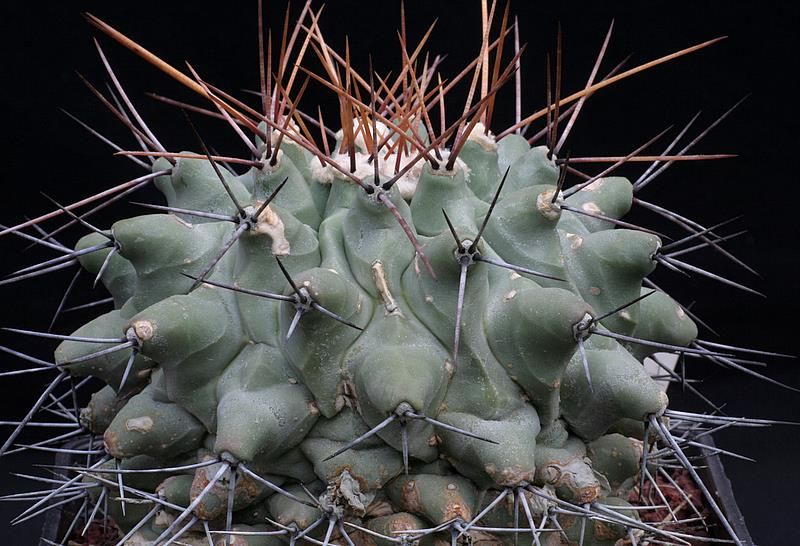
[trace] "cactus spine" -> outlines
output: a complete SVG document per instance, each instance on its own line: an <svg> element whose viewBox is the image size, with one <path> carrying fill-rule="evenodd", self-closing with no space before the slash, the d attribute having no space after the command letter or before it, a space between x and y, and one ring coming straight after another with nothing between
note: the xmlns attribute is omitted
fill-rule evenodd
<svg viewBox="0 0 800 546"><path fill-rule="evenodd" d="M723 157L687 155L690 147L652 157L654 167L634 182L613 174L620 165L640 159L662 133L595 175L583 174L580 161L562 152L569 129L588 96L612 82L712 44L712 40L603 79L593 76L583 90L568 96L561 91L560 52L546 107L495 135L489 129L497 91L514 80L521 50L506 11L497 36L485 31L476 61L448 83L437 77L439 58L429 63L401 37L404 62L394 81L360 73L326 43L309 1L275 61L261 47L261 109L252 108L204 80L193 68L180 72L93 15L90 23L206 99L203 112L225 120L251 152L246 159L214 155L198 132L194 151L168 152L141 119L97 45L114 84L112 101L92 89L132 131L143 150L122 153L147 169L146 174L84 203L97 208L147 184L155 185L167 202L101 229L89 223L92 210L60 205L52 213L88 231L71 250L40 236L62 256L17 272L5 284L77 264L107 288L114 308L65 336L17 329L17 333L58 339L53 362L31 361L58 374L0 450L7 453L32 417L47 407L63 407L84 377L106 383L81 410L74 437L85 439L77 451L90 456L87 467L36 499L21 521L67 491L96 517L99 508L121 528L120 545L188 543L256 546L299 541L344 545L483 541L498 543L572 544L599 545L683 540L681 529L649 524L642 513L663 501L645 498L644 490L676 460L698 478L683 448L693 445L698 426L767 423L671 411L665 394L642 363L664 351L737 367L749 350L702 341L690 312L647 279L657 266L703 275L751 292L748 288L675 258L691 244L722 250L718 226L707 228L635 197L672 161ZM338 132L297 108L309 84L327 87L339 98ZM677 241L623 219L635 203L660 213L690 232ZM471 97L457 114L443 111L445 94L460 80ZM706 490L706 501L734 543L739 539ZM544 117L544 134L526 139L523 128ZM301 68L314 51L325 75ZM40 218L2 231L25 236ZM483 13L485 29L493 29L494 8ZM437 110L450 123L434 124Z"/></svg>

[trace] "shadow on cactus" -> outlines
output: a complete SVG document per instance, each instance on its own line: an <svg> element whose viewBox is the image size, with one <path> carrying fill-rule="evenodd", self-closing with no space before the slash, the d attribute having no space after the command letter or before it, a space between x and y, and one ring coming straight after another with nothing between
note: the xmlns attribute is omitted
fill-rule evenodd
<svg viewBox="0 0 800 546"><path fill-rule="evenodd" d="M692 155L692 147L734 108L691 137L696 116L657 155L646 155L669 131L663 131L623 157L571 158L566 143L587 98L615 82L716 43L714 39L635 67L603 71L611 27L584 88L568 95L561 88L561 35L548 76L546 107L523 118L520 91L520 30L514 21L483 1L483 36L476 58L456 75L440 75L441 58L423 52L430 31L412 48L401 31L402 64L389 76L355 71L348 53L329 48L320 29L320 14L306 2L293 28L286 26L278 47L259 23L260 87L255 108L207 82L189 65L186 71L171 66L99 18L86 16L96 28L196 93L205 102L195 105L156 95L184 112L196 151L168 152L139 115L97 43L112 84L106 94L87 81L90 90L131 132L141 150L128 151L86 128L146 171L144 175L34 219L3 230L54 250L58 257L12 273L2 285L68 268L87 271L111 296L85 306L114 306L69 335L21 330L16 333L60 341L52 363L0 347L33 366L3 375L53 371L56 376L0 448L0 455L23 449L62 451L67 440L86 466L62 468L49 489L10 496L33 503L15 519L22 522L63 503L82 504L61 544L96 520L112 519L121 531L118 545L156 544L267 545L304 541L321 545L444 543L675 544L711 540L704 532L715 517L733 543L741 543L684 451L720 427L770 425L772 421L727 417L698 391L669 357L704 359L771 381L748 367L754 356L786 356L701 340L695 316L647 278L659 265L678 274L704 276L748 292L756 291L677 258L705 248L742 264L724 248L726 222L709 228L639 197L637 193L677 161L723 159L728 155ZM683 467L704 495L710 518L685 494L693 513L653 525L644 515L668 505L655 479L671 481L674 467ZM135 203L149 210L102 228L90 224L90 215L152 183L165 196L166 204ZM191 123L194 116L218 117L249 151L246 158L216 156ZM671 411L664 391L643 363L707 401L710 415ZM339 100L335 122L297 108L309 84L325 87ZM516 85L516 123L495 135L489 130L498 89ZM677 240L622 219L635 204L686 230ZM59 435L33 445L18 443L25 426L53 426ZM87 232L72 249L61 245L54 236L75 224ZM635 181L613 175L618 167L638 161L649 165ZM76 391L90 387L89 377L107 384L81 409ZM468 90L465 104L444 106L455 85ZM48 233L38 224L55 217L67 223ZM589 164L605 164L596 175L583 172ZM306 68L315 55L323 71Z"/></svg>

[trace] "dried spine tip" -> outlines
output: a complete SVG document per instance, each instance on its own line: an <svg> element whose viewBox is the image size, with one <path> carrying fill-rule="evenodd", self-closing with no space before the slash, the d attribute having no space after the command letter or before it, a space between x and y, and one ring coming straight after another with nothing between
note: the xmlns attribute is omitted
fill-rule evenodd
<svg viewBox="0 0 800 546"><path fill-rule="evenodd" d="M389 289L385 273L382 262L380 260L376 260L372 265L372 270L373 278L376 288L384 306L387 315L398 315L402 316L402 312L397 305Z"/></svg>
<svg viewBox="0 0 800 546"><path fill-rule="evenodd" d="M290 244L285 235L285 229L284 224L278 214L272 209L271 205L267 205L259 215L254 229L255 233L267 235L271 238L272 242L271 250L273 255L280 256L285 256L290 254Z"/></svg>

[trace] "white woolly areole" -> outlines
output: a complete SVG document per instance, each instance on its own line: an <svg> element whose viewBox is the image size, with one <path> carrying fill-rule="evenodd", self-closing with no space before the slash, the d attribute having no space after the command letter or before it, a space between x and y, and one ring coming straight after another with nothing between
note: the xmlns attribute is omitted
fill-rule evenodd
<svg viewBox="0 0 800 546"><path fill-rule="evenodd" d="M414 196L423 164L420 162L399 178L396 184L401 195L406 201L410 201Z"/></svg>
<svg viewBox="0 0 800 546"><path fill-rule="evenodd" d="M327 162L322 166L318 158L312 162L311 171L312 178L319 183L326 184L331 184L334 178L347 179L340 170L333 167ZM355 154L355 171L351 174L360 179L373 175L374 171L373 165L367 162L369 155L357 151ZM350 158L348 154L336 153L328 157L327 160L338 165L344 172L350 172Z"/></svg>
<svg viewBox="0 0 800 546"><path fill-rule="evenodd" d="M497 145L495 137L490 131L487 131L485 125L481 122L477 122L470 133L467 138L478 143L485 151L494 151L497 149Z"/></svg>
<svg viewBox="0 0 800 546"><path fill-rule="evenodd" d="M266 174L270 174L278 170L281 166L282 159L284 155L283 150L278 150L275 156L275 161L273 166L271 159L265 156L262 159L262 166L261 171Z"/></svg>
<svg viewBox="0 0 800 546"><path fill-rule="evenodd" d="M368 153L368 148L363 128L369 132L370 141L372 138L372 126L365 128L361 125L361 129L356 132L358 126L353 119L354 142L358 150L364 153ZM375 121L375 126L378 143L394 133L386 125L379 121Z"/></svg>
<svg viewBox="0 0 800 546"><path fill-rule="evenodd" d="M374 165L368 162L369 156L363 132L359 130L354 139L356 148L355 159L355 170L352 174L361 180L374 177ZM425 164L425 160L420 159L406 172L397 180L396 185L401 195L406 201L410 201L414 196L418 182ZM340 171L328 164L322 165L318 159L313 161L310 168L312 179L320 184L331 184L335 178L346 179ZM394 153L385 159L385 152L379 156L379 173L381 180L385 181L394 177L397 157ZM483 135L484 126L478 123L472 132L469 138L478 141L482 147L492 146L496 148L493 135ZM350 172L350 154L336 152L327 158L345 171ZM395 133L384 124L376 121L376 133L379 140ZM451 174L462 170L466 180L469 180L470 168L459 158L455 163ZM416 159L417 154L403 155L399 165L399 170L403 170L409 163ZM445 149L440 152L443 159L440 163L440 174L446 172L443 167L450 155L450 151ZM338 142L343 137L341 128L336 134Z"/></svg>
<svg viewBox="0 0 800 546"><path fill-rule="evenodd" d="M456 159L452 170L450 171L445 170L445 166L451 154L451 150L444 149L439 152L443 159L440 162L440 169L434 172L438 174L446 174L448 173L452 175L460 171L464 174L465 181L469 181L471 173L471 169L469 167L460 157Z"/></svg>
<svg viewBox="0 0 800 546"><path fill-rule="evenodd" d="M278 126L286 133L283 137L281 146L288 142L294 144L296 140L301 140L306 137L301 135L300 127L293 121L290 121L288 125L284 128L282 123ZM276 145L282 134L279 130L273 129L270 132L270 139L272 147Z"/></svg>
<svg viewBox="0 0 800 546"><path fill-rule="evenodd" d="M420 159L406 172L397 180L396 185L402 197L407 201L412 199L415 193L418 182L425 164L424 160ZM314 160L311 166L311 176L317 183L330 184L335 178L346 179L342 173L328 164L321 166L318 160ZM371 178L374 174L374 166L368 160L370 155L356 151L355 158L355 171L351 174L360 179ZM379 172L381 179L385 181L394 177L395 163L396 156L390 156L388 160L379 161ZM348 154L337 153L327 159L335 163L344 170L350 172L350 159ZM469 180L470 170L466 163L458 158L451 173L463 171L465 180ZM441 150L442 159L439 163L441 167L439 173L448 173L442 169L450 154L449 150ZM400 163L400 171L417 156L403 156Z"/></svg>
<svg viewBox="0 0 800 546"><path fill-rule="evenodd" d="M311 163L310 167L311 179L321 184L331 184L335 176L335 170L327 164L323 165L321 163L318 159L314 159Z"/></svg>
<svg viewBox="0 0 800 546"><path fill-rule="evenodd" d="M559 191L557 197L553 198L555 190L547 190L537 195L537 210L546 218L550 220L557 220L561 215L561 206L564 202L563 193Z"/></svg>

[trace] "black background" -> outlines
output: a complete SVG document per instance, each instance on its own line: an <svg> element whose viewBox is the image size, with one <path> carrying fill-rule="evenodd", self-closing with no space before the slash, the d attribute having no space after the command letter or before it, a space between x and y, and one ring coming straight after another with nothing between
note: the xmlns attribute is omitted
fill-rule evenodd
<svg viewBox="0 0 800 546"><path fill-rule="evenodd" d="M615 31L604 65L605 71L632 52L631 66L719 35L730 36L721 43L605 89L589 100L566 147L576 156L626 154L672 123L681 126L699 109L704 112L692 135L748 92L753 96L695 149L700 153L731 152L741 157L718 162L675 165L640 195L709 225L741 213L749 233L727 246L764 276L761 280L705 251L689 260L764 291L766 300L700 279L685 279L661 270L653 277L685 305L696 300L695 311L722 334L721 341L797 354L798 273L797 242L798 181L795 158L798 148L797 81L798 9L788 2L607 2L588 6L566 1L553 6L517 1L513 6L528 46L522 69L525 112L544 105L545 51L554 51L557 22L564 31L564 89L571 92L583 86L610 21L615 18ZM79 15L90 10L177 66L188 58L204 78L232 92L258 86L255 2L229 2L207 7L200 3L140 0L111 2L4 3L0 9L0 108L1 222L11 224L51 209L38 192L42 190L67 203L140 174L136 166L124 159L111 157L107 149L58 111L63 106L128 148L135 146L124 130L88 93L73 72L76 68L98 85L107 80L90 39L95 33ZM728 430L718 436L720 446L757 458L757 464L727 459L726 466L756 544L792 544L797 537L797 490L800 480L796 462L800 428L781 427L768 430ZM368 53L382 74L399 66L400 55L394 30L399 26L399 2L388 1L372 7L365 2L335 0L327 4L321 23L329 43L341 50L349 33L354 65L366 73ZM435 17L440 18L427 50L449 54L441 70L450 77L479 52L480 3L407 0L409 39L414 45ZM113 65L146 120L169 149L193 147L194 141L179 113L144 96L145 90L196 101L190 93L106 38L100 38ZM690 376L705 381L697 386L731 415L800 420L800 395L702 362L692 362ZM45 329L69 278L67 273L22 285L0 287L0 325ZM2 416L20 417L41 387L42 378L3 380ZM34 545L40 522L11 531L5 523L19 506L0 506L0 543ZM46 255L22 251L25 245L7 235L0 243L3 273ZM199 123L209 142L220 152L243 155L244 149L221 123ZM767 375L800 387L798 361L770 361ZM46 358L53 345L0 334L0 342ZM512 88L500 97L493 127L501 129L513 121ZM266 8L267 24L278 32L285 2L269 2ZM312 84L303 105L331 104L330 93ZM653 216L636 210L630 217L653 228L674 230ZM39 457L8 458L0 471L21 470ZM95 219L103 225L130 213L123 205ZM673 406L701 409L693 399L672 392ZM67 332L92 315L61 320L55 331ZM73 304L92 299L86 280L73 296ZM2 490L23 487L4 474L0 481ZM136 199L158 202L156 194L144 192ZM455 94L447 99L455 113L461 100ZM634 179L644 166L623 170ZM78 234L72 233L64 241L72 244ZM17 364L2 356L4 366Z"/></svg>

